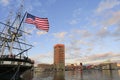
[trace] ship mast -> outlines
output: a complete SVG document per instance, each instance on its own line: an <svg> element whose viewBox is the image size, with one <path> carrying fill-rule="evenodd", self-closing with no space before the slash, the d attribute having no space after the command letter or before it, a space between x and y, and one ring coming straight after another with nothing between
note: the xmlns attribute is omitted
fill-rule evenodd
<svg viewBox="0 0 120 80"><path fill-rule="evenodd" d="M22 2L19 9L16 14L16 16L13 22L9 21L11 20L11 13L8 17L8 19L6 23L7 24L0 22L0 24L5 25L4 28L0 28L3 30L0 32L0 42L1 40L0 44L1 52L0 50L1 54L0 55L3 55L7 53L7 54L11 55L16 54L16 56L20 55L20 56L25 52L33 47L32 45L26 43L24 38L23 37L25 33L30 34L26 32L23 30L24 25L23 27L23 22L26 15L26 11L24 15L22 15L23 13L23 2Z"/></svg>
<svg viewBox="0 0 120 80"><path fill-rule="evenodd" d="M8 21L7 19L6 24L8 24L4 26L7 27L5 31L5 35L4 38L7 38L7 34L8 32L9 26L6 26L9 25L10 25L10 21L12 14L12 12L10 12L8 17ZM1 47L1 55L5 54L4 53L5 48L6 44L6 40L3 40L3 43ZM3 31L4 31L4 30L3 29ZM1 35L2 35L2 34L1 33Z"/></svg>
<svg viewBox="0 0 120 80"><path fill-rule="evenodd" d="M10 46L10 55L13 55L12 50L13 50L13 45L16 39L17 39L17 36L20 34L18 32L20 28L22 26L20 25L23 21L21 21L21 17L22 17L21 13L23 9L23 5L21 5L16 17L12 25L13 27L15 27L14 31L12 33L11 39L12 39L11 46ZM21 22L20 21L21 21Z"/></svg>

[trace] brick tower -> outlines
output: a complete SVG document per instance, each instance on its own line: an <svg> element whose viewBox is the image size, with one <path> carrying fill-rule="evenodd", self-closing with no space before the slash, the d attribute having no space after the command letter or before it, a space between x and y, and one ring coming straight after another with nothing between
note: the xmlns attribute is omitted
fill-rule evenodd
<svg viewBox="0 0 120 80"><path fill-rule="evenodd" d="M54 69L57 71L64 71L65 69L65 48L64 44L56 44L54 47Z"/></svg>

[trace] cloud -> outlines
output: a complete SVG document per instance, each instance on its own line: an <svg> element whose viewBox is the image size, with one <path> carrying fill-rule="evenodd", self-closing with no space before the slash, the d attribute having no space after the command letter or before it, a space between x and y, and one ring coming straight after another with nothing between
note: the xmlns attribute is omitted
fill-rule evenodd
<svg viewBox="0 0 120 80"><path fill-rule="evenodd" d="M77 17L81 15L82 11L82 10L83 9L79 8L73 11L73 17L77 18Z"/></svg>
<svg viewBox="0 0 120 80"><path fill-rule="evenodd" d="M37 31L36 34L40 36L41 35L47 34L47 32L43 31Z"/></svg>
<svg viewBox="0 0 120 80"><path fill-rule="evenodd" d="M96 33L97 38L98 37L101 37L102 38L110 36L110 32L108 31L106 30L108 29L102 28Z"/></svg>
<svg viewBox="0 0 120 80"><path fill-rule="evenodd" d="M120 38L116 39L114 40L116 41L120 41Z"/></svg>
<svg viewBox="0 0 120 80"><path fill-rule="evenodd" d="M97 62L98 63L103 62L107 60L115 61L115 57L116 58L116 62L117 61L120 55L119 53L108 52L106 53L100 53L87 56L82 57L78 59L78 57L75 61L79 62L80 61L84 63L93 63Z"/></svg>
<svg viewBox="0 0 120 80"><path fill-rule="evenodd" d="M120 1L118 0L103 0L103 2L102 0L100 4L99 4L97 9L96 12L99 13L109 9L111 9L120 4Z"/></svg>
<svg viewBox="0 0 120 80"><path fill-rule="evenodd" d="M110 52L106 53L101 53L93 55L92 55L89 57L87 58L90 60L95 60L102 59L106 58L106 59L110 57L111 57L112 53Z"/></svg>
<svg viewBox="0 0 120 80"><path fill-rule="evenodd" d="M69 24L74 25L78 23L78 20L74 19L70 21Z"/></svg>
<svg viewBox="0 0 120 80"><path fill-rule="evenodd" d="M56 0L48 0L46 4L49 6L50 6L56 2Z"/></svg>
<svg viewBox="0 0 120 80"><path fill-rule="evenodd" d="M10 0L0 0L0 2L3 6L7 6L8 5Z"/></svg>
<svg viewBox="0 0 120 80"><path fill-rule="evenodd" d="M74 25L78 24L80 21L81 17L80 17L82 13L82 9L80 8L74 10L72 15L73 17L73 19L69 21L69 24Z"/></svg>
<svg viewBox="0 0 120 80"><path fill-rule="evenodd" d="M120 15L120 10L118 9L120 5L120 1L118 0L102 0L99 5L97 9L93 11L97 13L93 13L93 15L88 19L90 20L89 23L90 21L92 26L103 27L107 29L108 29L108 27L118 26L120 21L120 17L119 19ZM94 19L95 20L92 19L93 17Z"/></svg>
<svg viewBox="0 0 120 80"><path fill-rule="evenodd" d="M36 28L35 27L33 28L26 27L24 28L25 32L29 33L33 33L33 32Z"/></svg>
<svg viewBox="0 0 120 80"><path fill-rule="evenodd" d="M91 22L91 25L95 26L99 27L97 26L102 27L106 27L106 30L108 26L109 27L115 25L115 26L119 24L120 20L119 18L120 16L120 10L118 8L120 5L120 1L118 0L102 0L98 6L98 7L95 11L94 9L95 14L94 12L92 16L91 15L89 19L90 21L88 22ZM92 19L93 17L94 19L95 20Z"/></svg>
<svg viewBox="0 0 120 80"><path fill-rule="evenodd" d="M33 6L36 7L41 7L42 5L43 4L39 1L41 0L34 0Z"/></svg>
<svg viewBox="0 0 120 80"><path fill-rule="evenodd" d="M66 53L70 54L68 53L75 54L79 54L80 52L81 47L80 49L80 42L82 45L83 41L77 40L71 40L69 44L67 45L66 46Z"/></svg>
<svg viewBox="0 0 120 80"><path fill-rule="evenodd" d="M107 19L109 20L104 21L103 25L104 24L107 28L108 27L112 25L116 25L117 24L118 25L120 21L120 11L115 11L117 12L113 12L110 18Z"/></svg>
<svg viewBox="0 0 120 80"><path fill-rule="evenodd" d="M87 51L89 51L89 52L93 50L93 48L88 48Z"/></svg>
<svg viewBox="0 0 120 80"><path fill-rule="evenodd" d="M120 26L118 26L114 32L113 31L112 36L118 38L116 39L120 39Z"/></svg>
<svg viewBox="0 0 120 80"><path fill-rule="evenodd" d="M61 42L65 40L65 35L66 37L67 32L60 32L56 33L53 33L53 35L56 39L57 37L57 41L58 40Z"/></svg>
<svg viewBox="0 0 120 80"><path fill-rule="evenodd" d="M32 59L36 61L35 62L36 64L43 63L53 63L53 54L52 53L54 52L48 52L46 53L39 53L38 55L32 56Z"/></svg>
<svg viewBox="0 0 120 80"><path fill-rule="evenodd" d="M25 32L32 34L34 31L35 30L37 29L35 27L31 28L27 28L29 27L25 28ZM38 36L43 35L48 33L44 31L41 31L37 30L36 33Z"/></svg>
<svg viewBox="0 0 120 80"><path fill-rule="evenodd" d="M68 32L60 32L52 34L55 36L53 37L60 38L64 38L67 33Z"/></svg>
<svg viewBox="0 0 120 80"><path fill-rule="evenodd" d="M119 29L120 23L119 24L120 20L120 17L119 19L120 15L120 10L116 8L118 8L119 5L120 7L120 1L118 0L103 0L99 5L97 9L94 11L98 13L99 11L99 14L94 14L94 16L91 16L95 18L94 20L90 20L91 22L91 24L94 24L92 25L97 27L97 33L96 31L95 35L101 38L102 36L102 38L105 37L103 38L107 37L119 39L120 33Z"/></svg>
<svg viewBox="0 0 120 80"><path fill-rule="evenodd" d="M91 37L93 37L91 33L88 31L87 30L75 29L76 30L72 30L72 31L68 33L69 43L66 44L66 56L67 54L66 58L68 59L72 59L79 58L82 56L83 56L84 52L87 51L85 52L92 51L93 47L92 49L94 43L92 42L86 41L86 37L88 41L90 38Z"/></svg>
<svg viewBox="0 0 120 80"><path fill-rule="evenodd" d="M66 54L66 59L77 59L83 57L85 53L83 52L87 51L87 53L89 49L89 53L92 49L90 43L84 42L86 41L72 39L69 44L66 45L66 49L65 50L66 52L65 56ZM85 48L85 46L89 46L91 48L87 49L82 49L84 45Z"/></svg>
<svg viewBox="0 0 120 80"><path fill-rule="evenodd" d="M107 36L112 37L114 37L119 38L120 34L120 22L119 24L120 20L120 17L119 19L120 15L120 11L115 11L117 12L113 12L111 15L111 16L104 20L104 22L102 21L98 21L101 22L102 27L100 28L96 34L96 36L101 37L109 37ZM113 31L110 30L111 28L112 30ZM103 15L103 17L104 17L104 16Z"/></svg>
<svg viewBox="0 0 120 80"><path fill-rule="evenodd" d="M87 38L92 36L92 32L91 34L88 30L82 29L77 29L72 31L74 32L72 33L76 33L75 36L77 34L83 38Z"/></svg>
<svg viewBox="0 0 120 80"><path fill-rule="evenodd" d="M30 12L34 10L33 6L31 5L27 5L26 7L26 11Z"/></svg>
<svg viewBox="0 0 120 80"><path fill-rule="evenodd" d="M38 43L37 42L33 42L33 45L37 45Z"/></svg>
<svg viewBox="0 0 120 80"><path fill-rule="evenodd" d="M31 12L33 11L34 12L40 13L38 12L42 6L42 4L40 0L34 0L34 2L32 1L28 1L24 0L25 4L25 7L26 11ZM38 10L38 8L39 8L39 9Z"/></svg>

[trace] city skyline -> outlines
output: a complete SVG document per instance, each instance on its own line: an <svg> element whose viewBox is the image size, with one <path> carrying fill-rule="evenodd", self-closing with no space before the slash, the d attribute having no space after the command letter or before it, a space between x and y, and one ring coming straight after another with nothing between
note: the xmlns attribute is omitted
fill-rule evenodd
<svg viewBox="0 0 120 80"><path fill-rule="evenodd" d="M34 25L29 24L25 24L25 30L26 30L32 34L30 36L26 35L26 38L28 42L33 44L35 46L30 50L28 55L33 59L35 60L36 64L41 63L48 63L53 64L54 52L54 45L57 44L64 44L65 46L65 60L66 64L71 63L75 63L79 64L80 62L85 63L97 63L110 60L113 61L120 61L119 57L120 57L120 5L120 0L91 0L93 1L85 0L71 0L67 1L63 0L34 0L34 2L31 0L24 0L24 11L26 11L34 15L35 16L48 18L49 23L50 27L48 32L37 30ZM10 11L14 11L17 12L16 10L18 9L20 4L22 0L1 0L0 3L1 16L0 17L0 22L5 22L7 19L8 15ZM14 18L14 14L17 14L13 12L12 15Z"/></svg>

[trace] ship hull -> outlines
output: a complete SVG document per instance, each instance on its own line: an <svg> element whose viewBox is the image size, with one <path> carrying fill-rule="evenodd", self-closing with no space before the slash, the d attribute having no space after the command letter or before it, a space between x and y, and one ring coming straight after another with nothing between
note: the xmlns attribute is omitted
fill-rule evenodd
<svg viewBox="0 0 120 80"><path fill-rule="evenodd" d="M30 70L33 68L33 63L32 63L29 61L25 59L21 59L9 58L11 59L4 58L0 58L0 80L2 79L3 80L17 79L21 78L20 77L25 71Z"/></svg>

